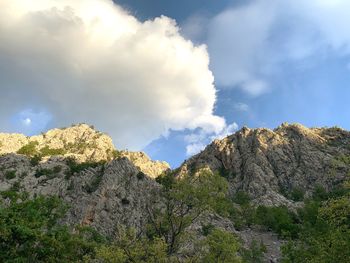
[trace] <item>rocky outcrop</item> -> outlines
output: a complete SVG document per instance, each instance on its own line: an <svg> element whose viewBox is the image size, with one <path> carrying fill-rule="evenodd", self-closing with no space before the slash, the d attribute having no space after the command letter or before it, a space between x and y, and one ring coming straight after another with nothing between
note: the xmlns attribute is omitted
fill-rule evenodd
<svg viewBox="0 0 350 263"><path fill-rule="evenodd" d="M56 150L57 155L68 156L72 156L81 162L90 161L100 161L110 159L115 148L110 137L102 133L97 131L91 126L84 124L81 124L67 128L49 130L47 133L30 137L27 137L21 134L8 134L0 133L0 154L16 153L18 151L23 147L31 143L35 143L35 148L38 153L43 149L49 150L48 155L51 155L50 151Z"/></svg>
<svg viewBox="0 0 350 263"><path fill-rule="evenodd" d="M342 157L350 155L350 132L337 128L307 128L299 124L283 124L274 130L264 128L252 129L245 127L236 133L221 140L216 140L205 148L202 152L185 162L179 169L179 174L192 173L202 169L209 169L220 174L229 180L231 192L244 191L250 195L255 203L267 205L285 205L293 207L298 200L293 200L293 196L296 192L309 196L318 185L328 190L341 183L349 172L348 166L342 161Z"/></svg>
<svg viewBox="0 0 350 263"><path fill-rule="evenodd" d="M81 124L72 127L52 130L37 136L27 137L20 134L0 134L0 191L21 191L28 192L30 196L41 195L55 195L63 199L70 207L64 222L70 225L88 225L93 227L103 234L111 237L118 227L132 227L140 230L147 220L147 207L154 204L159 186L153 179L170 169L166 162L153 161L145 154L140 152L116 151L111 138L107 135L97 131L92 126Z"/></svg>
<svg viewBox="0 0 350 263"><path fill-rule="evenodd" d="M143 152L135 152L121 151L120 154L121 156L126 157L137 167L144 173L148 175L149 177L154 178L158 177L161 174L165 172L170 170L170 168L169 164L163 161L153 161Z"/></svg>
<svg viewBox="0 0 350 263"><path fill-rule="evenodd" d="M54 129L40 135L29 137L19 134L10 134L0 133L0 155L16 153L23 147L33 143L36 151L30 155L42 155L44 162L53 156L60 156L65 158L72 157L79 162L92 162L109 161L118 157L127 157L133 163L144 173L153 179L171 168L166 162L154 161L149 158L145 153L139 152L117 151L114 146L111 138L107 135L94 129L94 127L86 124L80 124L68 128Z"/></svg>
<svg viewBox="0 0 350 263"><path fill-rule="evenodd" d="M58 196L64 200L70 207L64 222L70 225L85 225L92 226L100 232L108 236L113 236L113 234L119 226L130 227L141 229L147 220L147 206L151 205L151 201L157 193L159 186L155 181L144 174L126 158L119 158L105 164L86 166L84 170L74 173L71 172L71 168L65 159L51 158L33 167L26 156L11 154L0 157L0 191L13 190L14 186L18 190L28 192L31 196L38 195L51 195Z"/></svg>

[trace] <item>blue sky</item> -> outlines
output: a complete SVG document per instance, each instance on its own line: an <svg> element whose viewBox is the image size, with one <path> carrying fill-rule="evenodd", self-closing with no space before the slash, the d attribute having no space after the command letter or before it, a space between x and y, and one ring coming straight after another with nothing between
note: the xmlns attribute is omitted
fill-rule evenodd
<svg viewBox="0 0 350 263"><path fill-rule="evenodd" d="M261 0L239 1L185 0L175 1L153 0L116 0L114 6L107 0L92 0L84 11L73 5L70 11L61 6L60 12L42 12L51 6L41 1L35 7L31 6L23 26L14 23L17 27L6 27L10 21L17 21L18 14L2 15L0 22L0 33L6 41L0 44L0 87L4 95L0 102L0 126L3 131L22 132L31 135L58 126L66 126L72 123L87 122L110 134L118 147L145 151L154 159L166 160L174 167L199 150L215 138L219 138L235 131L243 126L273 128L284 122L298 122L310 127L319 126L337 126L350 129L349 114L350 84L350 15L350 2L345 0L275 1ZM89 26L91 15L104 16L96 28ZM164 15L176 21L178 32L174 23L164 18L156 19ZM131 35L127 37L119 35L118 30ZM34 35L21 34L22 30ZM116 34L115 39L110 37L111 33ZM64 1L68 7L69 1Z"/></svg>

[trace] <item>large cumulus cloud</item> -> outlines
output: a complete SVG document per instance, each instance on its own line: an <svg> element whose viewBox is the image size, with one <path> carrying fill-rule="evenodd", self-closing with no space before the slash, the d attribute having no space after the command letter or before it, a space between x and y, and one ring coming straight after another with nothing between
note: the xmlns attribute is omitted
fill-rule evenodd
<svg viewBox="0 0 350 263"><path fill-rule="evenodd" d="M205 132L218 134L225 129L225 120L212 114L216 98L213 75L208 68L209 58L205 46L196 46L181 36L174 21L166 17L161 17L144 22L139 21L109 0L37 0L33 1L21 0L0 0L0 126L6 129L9 117L32 108L48 112L52 116L54 124L58 126L79 122L89 122L112 135L117 146L138 149L171 130L178 130L202 128Z"/></svg>

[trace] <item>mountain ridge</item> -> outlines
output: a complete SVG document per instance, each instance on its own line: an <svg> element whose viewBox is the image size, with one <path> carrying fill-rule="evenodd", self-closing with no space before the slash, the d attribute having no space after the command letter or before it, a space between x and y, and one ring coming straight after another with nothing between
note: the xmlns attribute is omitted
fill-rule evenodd
<svg viewBox="0 0 350 263"><path fill-rule="evenodd" d="M213 212L204 214L187 229L200 240L205 227L212 225L233 233L242 239L245 247L252 246L252 240L258 239L266 245L265 262L278 262L281 256L280 246L285 242L276 234L252 225L241 226L237 223L246 212L259 206L276 207L287 207L293 212L304 206L304 200L311 197L319 185L329 192L341 185L348 177L350 166L347 158L350 154L350 132L337 127L329 128L307 128L299 124L290 124L285 123L273 130L264 128L250 129L246 127L220 140L215 140L201 152L185 161L180 167L170 170L168 163L151 160L145 153L116 150L110 137L85 124L62 129L55 129L40 135L29 137L18 134L0 134L0 192L5 193L0 196L7 203L11 192L28 192L30 197L41 196L57 196L71 206L61 223L71 226L78 225L91 227L106 236L114 238L116 230L121 227L130 228L143 232L150 216L150 208L157 209L164 208L161 192L164 187L157 178L161 176L173 176L180 179L185 175L196 176L204 172L214 173L226 179L228 183L228 197L233 203L231 208L235 211L231 220ZM238 205L248 199L253 203L248 206ZM238 199L243 192L243 201ZM186 249L193 247L186 243Z"/></svg>

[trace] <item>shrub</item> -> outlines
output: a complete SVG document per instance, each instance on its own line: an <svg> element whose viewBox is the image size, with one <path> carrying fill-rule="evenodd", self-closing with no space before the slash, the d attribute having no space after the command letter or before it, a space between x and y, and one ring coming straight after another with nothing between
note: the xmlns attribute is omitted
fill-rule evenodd
<svg viewBox="0 0 350 263"><path fill-rule="evenodd" d="M112 155L113 159L117 159L121 157L121 152L117 150L113 150L112 153Z"/></svg>
<svg viewBox="0 0 350 263"><path fill-rule="evenodd" d="M73 158L67 158L66 161L67 166L68 164L69 169L66 173L66 178L69 179L74 173L78 173L89 168L95 168L99 166L104 164L106 162L100 161L102 162L91 162L77 163L75 159Z"/></svg>
<svg viewBox="0 0 350 263"><path fill-rule="evenodd" d="M42 176L51 176L53 174L53 170L44 168L40 168L42 169L38 169L35 174L35 177L38 178Z"/></svg>
<svg viewBox="0 0 350 263"><path fill-rule="evenodd" d="M203 225L202 228L202 233L204 236L208 236L215 228L215 226L214 225L209 223L210 224Z"/></svg>
<svg viewBox="0 0 350 263"><path fill-rule="evenodd" d="M33 166L37 166L41 160L43 158L39 155L34 155L30 160L31 165Z"/></svg>
<svg viewBox="0 0 350 263"><path fill-rule="evenodd" d="M322 201L327 199L328 198L328 194L324 187L320 186L322 185L317 185L314 190L312 196L313 199L315 200Z"/></svg>
<svg viewBox="0 0 350 263"><path fill-rule="evenodd" d="M250 198L248 194L246 192L242 191L238 191L234 196L233 198L233 202L235 202L237 204L242 205L246 205L250 203Z"/></svg>
<svg viewBox="0 0 350 263"><path fill-rule="evenodd" d="M205 263L218 262L241 262L241 258L238 255L238 251L240 247L239 242L237 238L234 234L217 229L214 229L207 237L206 241L208 248L208 252L201 261Z"/></svg>
<svg viewBox="0 0 350 263"><path fill-rule="evenodd" d="M18 154L22 154L28 156L33 156L37 154L36 146L39 144L37 141L32 141L22 147L17 151Z"/></svg>
<svg viewBox="0 0 350 263"><path fill-rule="evenodd" d="M41 155L42 156L52 156L59 155L63 155L67 152L62 148L56 149L52 149L48 146L43 147L40 151Z"/></svg>
<svg viewBox="0 0 350 263"><path fill-rule="evenodd" d="M255 222L260 225L265 226L268 230L272 230L278 234L283 237L290 237L294 238L298 236L297 235L299 228L297 222L297 215L289 211L287 207L283 206L277 207L273 207L259 206L256 211L255 218Z"/></svg>
<svg viewBox="0 0 350 263"><path fill-rule="evenodd" d="M230 171L223 166L219 169L218 173L219 171L220 176L225 177L223 178L230 179L232 176L232 178L235 177L231 175Z"/></svg>
<svg viewBox="0 0 350 263"><path fill-rule="evenodd" d="M89 146L89 144L84 141L79 141L81 142L69 143L64 147L68 150L66 151L74 152L79 154L83 154L85 151Z"/></svg>
<svg viewBox="0 0 350 263"><path fill-rule="evenodd" d="M16 177L16 171L14 170L8 170L10 171L6 171L5 176L6 179L9 180L10 180Z"/></svg>
<svg viewBox="0 0 350 263"><path fill-rule="evenodd" d="M263 263L264 261L264 253L266 253L267 249L263 242L258 243L256 240L253 240L250 245L248 249L242 248L240 252L241 255L244 260L244 262L251 263Z"/></svg>
<svg viewBox="0 0 350 263"><path fill-rule="evenodd" d="M18 181L16 182L11 186L10 191L18 192L21 188L20 182Z"/></svg>
<svg viewBox="0 0 350 263"><path fill-rule="evenodd" d="M305 195L304 191L300 188L296 188L292 189L292 190L290 194L292 200L295 201L303 201L304 199L304 193Z"/></svg>
<svg viewBox="0 0 350 263"><path fill-rule="evenodd" d="M145 178L145 174L141 171L139 171L137 175L137 179L139 180L143 180Z"/></svg>

